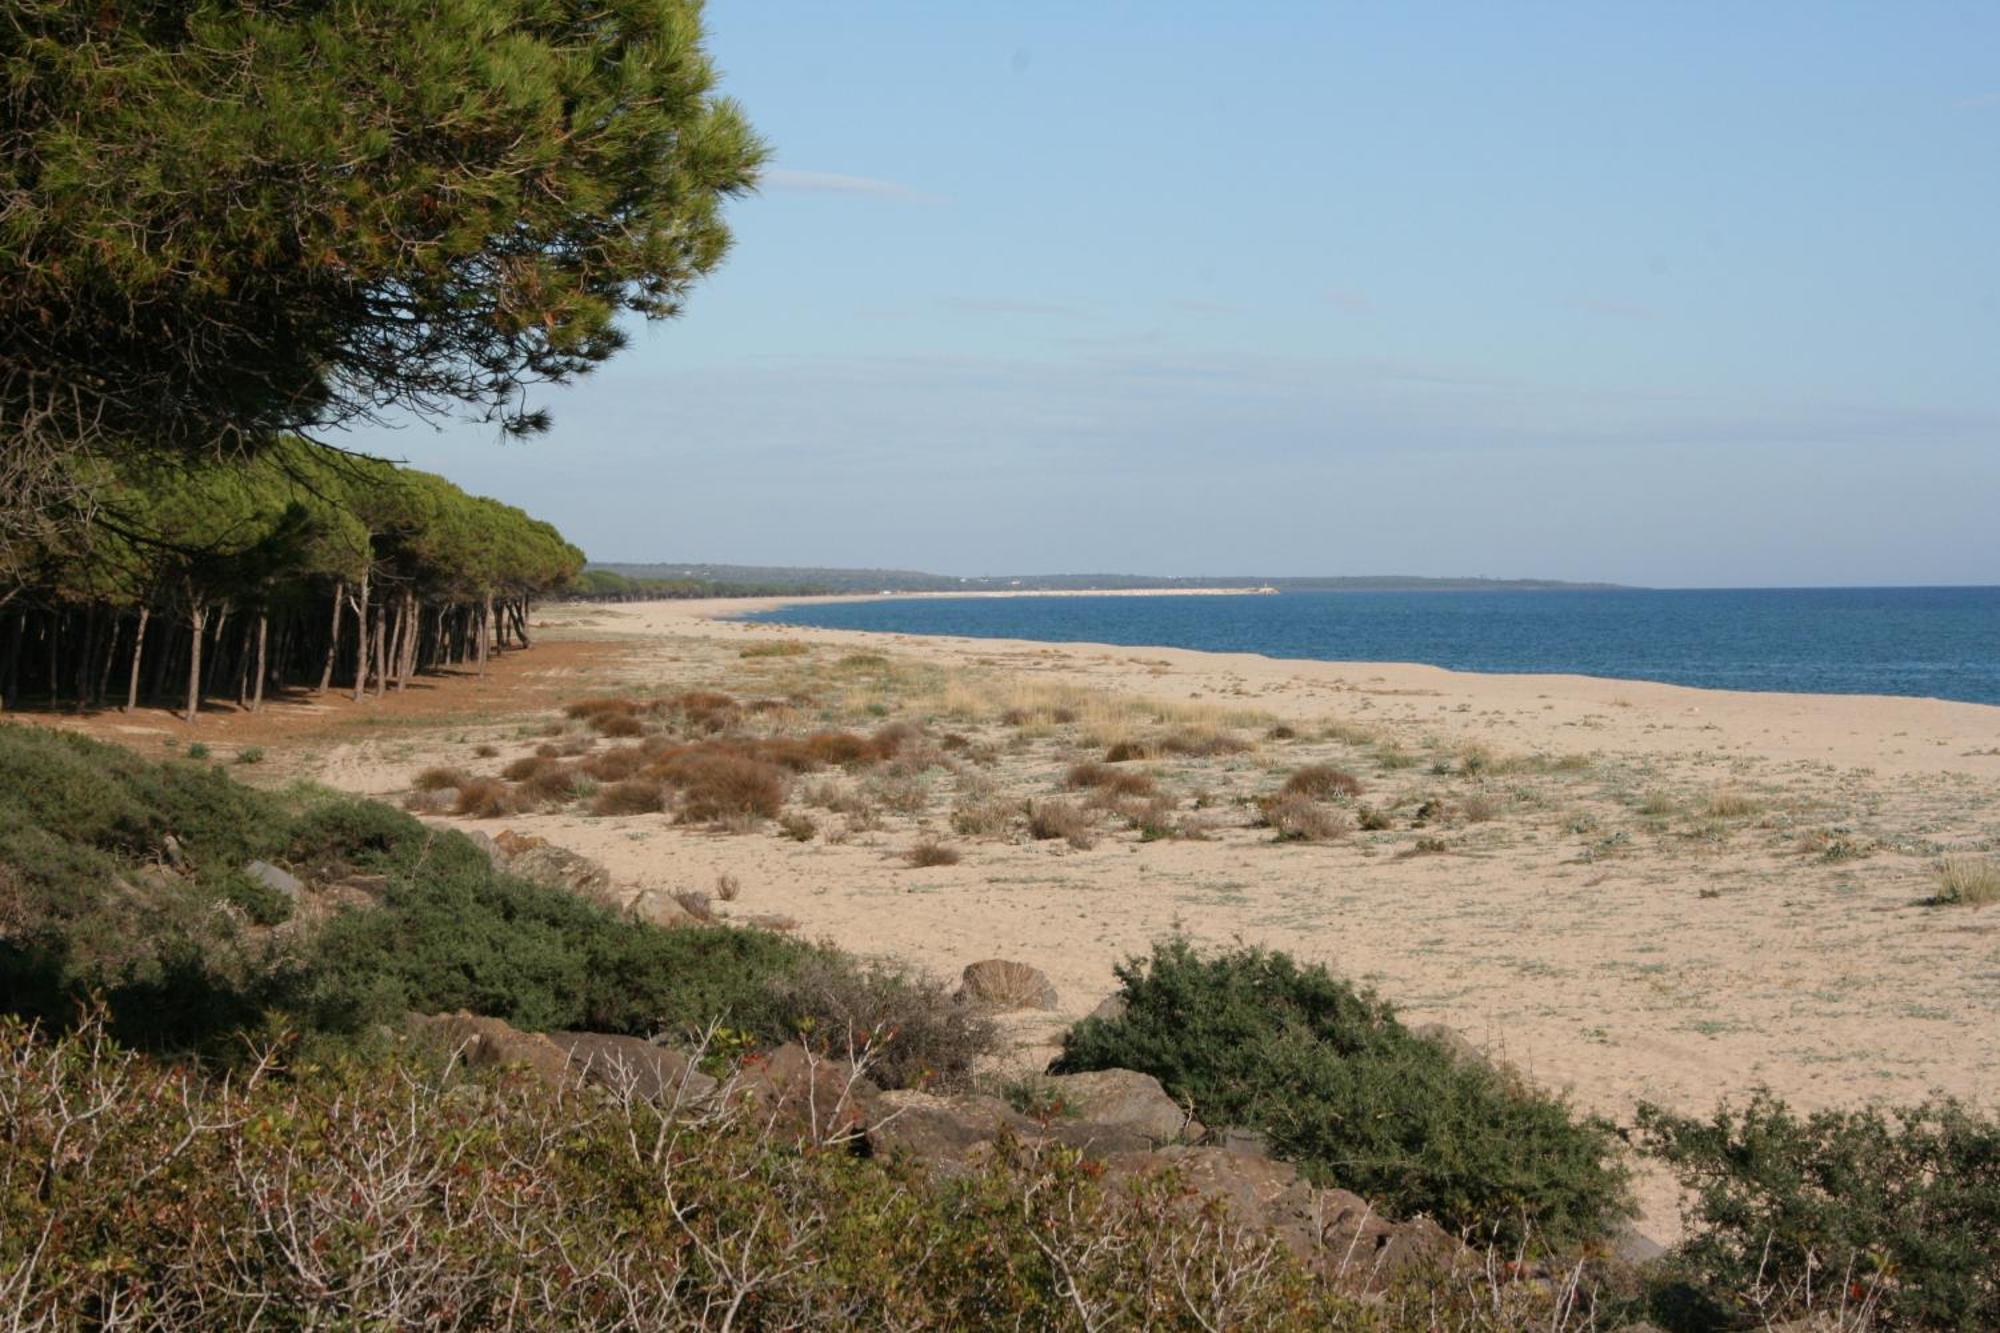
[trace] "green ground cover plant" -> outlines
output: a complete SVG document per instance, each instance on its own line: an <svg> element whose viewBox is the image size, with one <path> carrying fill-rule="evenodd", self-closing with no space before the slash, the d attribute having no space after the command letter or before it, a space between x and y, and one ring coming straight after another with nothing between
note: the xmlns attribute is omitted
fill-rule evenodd
<svg viewBox="0 0 2000 1333"><path fill-rule="evenodd" d="M1066 1034L1057 1072L1126 1068L1152 1074L1209 1125L1251 1126L1267 1134L1274 1150L1323 1182L1356 1191L1397 1216L1424 1212L1476 1241L1562 1245L1603 1235L1630 1212L1625 1175L1613 1129L1483 1063L1466 1060L1403 1027L1388 1003L1316 966L1301 967L1286 955L1252 948L1204 956L1184 939L1170 939L1118 969L1125 1009L1118 1018L1088 1018Z"/></svg>

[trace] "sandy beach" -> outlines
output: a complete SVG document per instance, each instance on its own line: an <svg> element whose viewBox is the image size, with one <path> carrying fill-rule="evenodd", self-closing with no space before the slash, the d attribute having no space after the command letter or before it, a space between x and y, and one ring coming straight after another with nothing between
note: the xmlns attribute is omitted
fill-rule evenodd
<svg viewBox="0 0 2000 1333"><path fill-rule="evenodd" d="M1642 1099L1697 1111L1762 1084L1805 1107L1919 1099L1935 1090L1991 1105L2000 1093L2000 911L1932 904L1937 858L2000 843L2000 707L1900 698L1729 693L1592 677L1473 675L1419 665L1306 662L1172 650L804 630L728 619L792 599L551 606L538 615L538 649L512 659L528 693L480 682L480 710L371 726L367 704L285 746L271 771L395 799L430 764L493 772L560 732L559 699L711 688L744 700L792 700L801 726L912 721L956 747L906 779L801 780L791 797L807 836L688 827L667 814L594 817L581 807L451 823L534 834L603 861L628 894L742 884L727 912L791 917L802 933L951 975L977 958L1020 958L1047 972L1061 996L1057 1012L1017 1020L1016 1068L1045 1061L1057 1033L1114 989L1113 965L1175 929L1213 946L1242 941L1283 949L1375 986L1412 1020L1445 1022L1533 1078L1622 1123ZM1088 848L1008 830L966 833L980 804L1059 797L1067 770L1113 744L1175 727L1228 737L1242 748L1143 762L1173 813L1175 836L1146 837L1106 807ZM1256 799L1306 763L1336 764L1362 783L1354 805L1382 822L1321 844L1280 843L1255 821ZM1669 1185L1642 1181L1647 1229L1671 1235L1676 1205ZM946 840L963 854L957 865L912 869L904 853L924 836Z"/></svg>

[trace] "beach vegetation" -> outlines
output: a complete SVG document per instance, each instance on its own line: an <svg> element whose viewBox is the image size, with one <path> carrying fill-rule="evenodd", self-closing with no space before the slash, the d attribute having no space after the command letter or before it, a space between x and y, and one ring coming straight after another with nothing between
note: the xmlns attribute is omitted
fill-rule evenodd
<svg viewBox="0 0 2000 1333"><path fill-rule="evenodd" d="M1943 904L1976 906L2000 902L2000 864L1985 856L1959 853L1942 857L1935 868L1938 901Z"/></svg>
<svg viewBox="0 0 2000 1333"><path fill-rule="evenodd" d="M1358 797L1363 789L1360 780L1351 773L1327 764L1314 764L1297 769L1287 778L1282 788L1283 792L1323 801Z"/></svg>
<svg viewBox="0 0 2000 1333"><path fill-rule="evenodd" d="M1257 822L1272 830L1278 841L1318 843L1336 841L1354 830L1355 818L1344 809L1327 804L1296 792L1283 792L1262 798L1257 804Z"/></svg>
<svg viewBox="0 0 2000 1333"><path fill-rule="evenodd" d="M1480 1061L1468 1060L1402 1026L1389 1003L1316 965L1302 966L1286 955L1250 947L1206 955L1176 937L1117 968L1123 1011L1117 1018L1087 1018L1066 1033L1056 1072L1125 1068L1151 1074L1208 1125L1250 1127L1269 1136L1273 1150L1323 1182L1355 1191L1399 1215L1423 1212L1482 1242L1562 1245L1604 1236L1633 1210L1614 1128Z"/></svg>
<svg viewBox="0 0 2000 1333"><path fill-rule="evenodd" d="M1675 1269L1690 1283L1705 1309L1693 1312L1706 1327L1777 1327L1792 1319L1834 1315L1842 1326L1974 1331L2000 1326L2000 1121L1951 1099L1940 1099L1909 1107L1801 1112L1762 1090L1707 1117L1691 1117L1642 1103L1637 1118L1640 1144L1669 1167L1688 1194L1687 1237L1671 1256Z"/></svg>

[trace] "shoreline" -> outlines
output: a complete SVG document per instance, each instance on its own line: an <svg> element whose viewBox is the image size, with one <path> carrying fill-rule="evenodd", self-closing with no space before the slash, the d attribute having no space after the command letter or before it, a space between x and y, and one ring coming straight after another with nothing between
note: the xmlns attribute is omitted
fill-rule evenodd
<svg viewBox="0 0 2000 1333"><path fill-rule="evenodd" d="M1926 731L1947 725L2000 746L2000 704L1911 695L1738 690L1725 687L1688 685L1637 677L1602 676L1568 672L1492 672L1446 667L1418 661L1303 658L1158 645L1133 645L1081 640L1043 640L830 627L748 620L743 617L795 606L881 601L879 593L708 599L670 599L617 605L660 609L671 619L682 618L751 633L832 636L891 642L902 646L930 642L960 650L985 646L995 653L1043 649L1102 658L1122 656L1149 661L1166 659L1236 663L1308 674L1328 672L1344 678L1372 672L1433 687L1440 683L1491 683L1512 692L1531 689L1540 692L1579 689L1617 701L1634 691L1683 695L1697 711L1705 701L1724 709L1762 701L1781 702L1794 708L1820 705L1841 713L1857 705L1880 706L1926 724ZM1158 595L1148 593L987 593L982 596ZM961 593L896 595L896 597L955 598ZM1210 595L1214 590L1186 590L1191 595Z"/></svg>

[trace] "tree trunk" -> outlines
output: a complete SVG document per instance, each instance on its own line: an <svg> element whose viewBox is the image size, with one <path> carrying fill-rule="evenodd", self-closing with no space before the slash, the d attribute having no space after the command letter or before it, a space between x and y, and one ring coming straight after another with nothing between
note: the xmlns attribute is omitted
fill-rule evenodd
<svg viewBox="0 0 2000 1333"><path fill-rule="evenodd" d="M335 585L325 658L317 691L323 694L329 689L336 664L339 643L342 603L345 597L345 581L339 581Z"/></svg>
<svg viewBox="0 0 2000 1333"><path fill-rule="evenodd" d="M386 693L388 669L386 646L389 606L383 601L376 612L374 623L374 673L376 698L381 698Z"/></svg>
<svg viewBox="0 0 2000 1333"><path fill-rule="evenodd" d="M214 691L217 669L224 656L224 635L229 617L229 605L225 602L217 610L205 679L201 685L204 696Z"/></svg>
<svg viewBox="0 0 2000 1333"><path fill-rule="evenodd" d="M249 708L253 712L260 710L264 694L267 667L268 613L260 612L258 616L256 634L255 679Z"/></svg>
<svg viewBox="0 0 2000 1333"><path fill-rule="evenodd" d="M190 640L188 686L184 721L190 724L196 723L202 691L202 664L206 608L196 602L190 611Z"/></svg>
<svg viewBox="0 0 2000 1333"><path fill-rule="evenodd" d="M132 652L125 711L130 712L137 708L144 641L150 615L150 608L142 604L139 610Z"/></svg>
<svg viewBox="0 0 2000 1333"><path fill-rule="evenodd" d="M370 647L369 622L369 584L368 573L364 571L355 605L357 629L357 660L352 697L356 703L363 700L369 665Z"/></svg>

